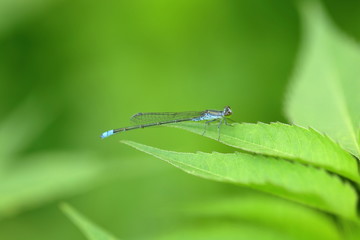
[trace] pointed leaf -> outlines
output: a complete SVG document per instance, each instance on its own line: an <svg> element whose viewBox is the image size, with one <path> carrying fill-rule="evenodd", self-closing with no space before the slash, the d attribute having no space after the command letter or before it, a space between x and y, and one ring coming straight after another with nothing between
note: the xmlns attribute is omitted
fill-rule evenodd
<svg viewBox="0 0 360 240"><path fill-rule="evenodd" d="M232 124L231 126L223 125L220 128L220 141L225 144L247 151L270 156L279 157L304 163L323 168L327 170L360 183L356 159L327 137L319 133L312 129L307 129L297 126L278 123L267 124L261 123L255 124L244 123L240 124ZM190 131L199 134L204 133L204 123L181 123L172 126ZM218 140L219 134L216 123L207 127L205 136Z"/></svg>
<svg viewBox="0 0 360 240"><path fill-rule="evenodd" d="M125 143L137 149L145 152L161 159L191 174L213 180L227 182L244 185L289 199L314 207L345 217L351 219L356 219L356 204L357 198L356 193L352 187L347 183L343 182L336 176L328 174L326 171L309 166L264 156L241 153L222 154L220 153L182 153L163 150L129 141L122 141Z"/></svg>
<svg viewBox="0 0 360 240"><path fill-rule="evenodd" d="M298 60L294 75L288 92L285 110L288 117L292 122L306 127L310 126L328 135L341 144L341 146L356 156L360 157L360 96L359 92L360 86L360 46L339 31L328 18L318 1L300 1L300 7L303 26L303 38Z"/></svg>
<svg viewBox="0 0 360 240"><path fill-rule="evenodd" d="M89 240L116 240L119 239L115 237L90 221L82 215L72 207L68 204L64 203L60 205L61 210L67 215L67 216L83 233Z"/></svg>

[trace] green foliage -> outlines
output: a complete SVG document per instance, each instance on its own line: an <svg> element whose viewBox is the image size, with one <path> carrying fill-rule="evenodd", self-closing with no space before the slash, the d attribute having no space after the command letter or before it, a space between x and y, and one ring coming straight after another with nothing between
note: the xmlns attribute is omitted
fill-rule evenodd
<svg viewBox="0 0 360 240"><path fill-rule="evenodd" d="M15 214L32 207L38 206L46 202L68 195L78 194L92 188L100 177L104 166L96 161L91 155L52 152L35 155L23 160L26 162L15 165L10 168L0 176L0 219L6 216Z"/></svg>
<svg viewBox="0 0 360 240"><path fill-rule="evenodd" d="M360 223L358 222L349 221L345 220L341 220L339 224L343 231L344 239L349 240L358 240L360 235Z"/></svg>
<svg viewBox="0 0 360 240"><path fill-rule="evenodd" d="M232 219L240 224L244 222L256 224L260 228L271 228L284 234L285 238L304 239L308 240L311 239L317 240L318 239L342 239L341 234L335 223L324 214L301 205L267 195L260 195L255 197L251 195L244 195L243 196L223 199L218 199L208 202L195 204L187 208L186 212L189 216L210 219Z"/></svg>
<svg viewBox="0 0 360 240"><path fill-rule="evenodd" d="M39 136L50 123L53 119L53 114L45 113L39 106L39 100L33 95L25 100L16 108L0 122L0 145L2 146L0 149L0 170L4 170L6 168L6 164L10 162L16 155L20 151L25 149L35 139Z"/></svg>
<svg viewBox="0 0 360 240"><path fill-rule="evenodd" d="M355 219L356 215L356 203L357 199L356 194L350 185L341 181L338 177L330 175L323 170L304 165L264 156L241 153L224 154L220 153L181 153L163 150L129 141L122 141L125 143L137 149L157 157L191 174L213 180L245 185L257 189L274 194L345 217L351 219Z"/></svg>
<svg viewBox="0 0 360 240"><path fill-rule="evenodd" d="M106 165L98 160L94 154L81 152L53 151L42 152L30 154L25 157L21 157L21 161L19 161L18 152L27 148L32 141L41 134L52 119L52 117L46 116L43 111L35 106L38 101L33 95L23 103L0 123L0 159L0 219L17 214L27 209L33 208L62 197L80 193L97 186L106 169Z"/></svg>
<svg viewBox="0 0 360 240"><path fill-rule="evenodd" d="M83 234L87 236L87 239L92 240L116 240L118 239L99 227L83 216L76 210L68 204L64 203L60 205L60 207L64 214L66 214L69 219L83 232Z"/></svg>
<svg viewBox="0 0 360 240"><path fill-rule="evenodd" d="M261 229L257 226L252 225L248 223L231 223L218 222L204 226L189 227L180 231L167 234L161 237L155 239L168 240L181 240L185 239L208 240L216 240L220 239L225 240L235 240L233 239L246 240L250 239L259 240L270 240L279 239L296 240L301 238L287 236L288 235L271 228L263 227Z"/></svg>
<svg viewBox="0 0 360 240"><path fill-rule="evenodd" d="M293 160L323 168L334 173L341 175L359 183L360 179L357 169L357 163L356 159L327 137L312 129L307 129L297 126L278 123L267 124L261 123L255 124L243 123L241 124L233 124L230 126L224 125L220 127L221 135L220 141L224 144L250 152L265 155ZM181 123L173 126L199 134L204 132L204 123ZM208 126L205 136L214 139L218 139L218 130L216 125Z"/></svg>
<svg viewBox="0 0 360 240"><path fill-rule="evenodd" d="M318 1L304 1L299 4L304 24L304 37L296 70L286 103L286 111L289 117L296 125L288 125L280 123L236 124L229 126L223 125L219 130L217 125L208 126L205 136L214 139L218 139L223 143L250 153L182 153L163 150L130 141L122 141L133 147L163 160L191 174L208 179L243 185L266 192L337 215L341 219L349 219L357 222L357 208L358 196L353 186L349 184L349 180L359 183L358 160L351 155L359 157L360 153L360 93L359 68L353 66L360 61L359 47L333 27L327 17ZM183 123L172 126L200 134L204 133L204 125L200 123ZM357 223L353 223L349 229L350 235L356 235ZM346 177L344 182L339 176ZM335 239L340 236L334 234Z"/></svg>
<svg viewBox="0 0 360 240"><path fill-rule="evenodd" d="M308 239L352 240L360 239L360 226L357 220L359 179L358 167L359 149L359 54L358 46L341 33L329 20L318 1L306 0L298 1L303 29L299 31L298 15L292 1L190 1L125 1L111 0L105 3L85 1L0 0L0 116L0 239L77 239L68 228L72 227L56 207L60 199L76 196L78 205L107 217L103 225L129 239ZM285 112L293 125L278 123L236 124L221 127L220 143L182 131L173 137L174 129L150 129L146 131L135 131L104 141L98 140L98 133L109 128L125 125L126 117L138 111L169 111L217 108L229 103L234 111L234 118L243 122L282 120L280 110L283 86L289 75L298 45L299 33L302 39L299 56L286 99ZM202 178L190 177L160 162L146 160L146 156L118 143L116 139L123 137L170 148L176 143L176 149L206 149L239 153L182 153L166 151L132 142L127 143L165 160L179 168ZM63 204L60 208L89 239L116 239L85 218L69 205ZM186 123L173 126L201 135L204 129L203 123ZM343 14L333 11L332 15L340 25L344 16L357 30L356 21L351 21L351 10ZM217 124L208 127L205 137L218 140ZM344 9L356 3L326 3ZM117 181L94 189L107 178ZM30 93L32 97L13 110ZM112 164L114 157L121 166ZM349 26L341 26L350 32Z"/></svg>
<svg viewBox="0 0 360 240"><path fill-rule="evenodd" d="M314 128L328 135L338 142L344 148L356 156L360 157L360 96L359 92L360 86L360 68L357 66L360 61L360 47L356 42L341 33L330 21L317 1L302 1L300 7L303 25L303 37L296 69L289 89L287 93L286 110L287 115L293 123Z"/></svg>

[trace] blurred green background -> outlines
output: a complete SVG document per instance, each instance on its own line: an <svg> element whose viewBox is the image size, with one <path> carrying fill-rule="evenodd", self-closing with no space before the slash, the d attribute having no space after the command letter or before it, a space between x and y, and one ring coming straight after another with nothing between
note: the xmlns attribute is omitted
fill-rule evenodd
<svg viewBox="0 0 360 240"><path fill-rule="evenodd" d="M86 239L58 209L58 202L69 202L92 220L123 239L141 239L159 236L193 224L203 224L180 212L183 207L222 198L250 196L256 198L262 194L235 186L206 181L186 174L161 161L118 143L123 138L162 148L179 151L208 151L231 152L235 150L214 141L177 129L161 127L132 131L103 140L99 140L100 133L106 130L130 125L129 118L134 113L152 111L178 111L218 109L230 104L234 112L233 119L240 122L287 122L282 114L283 98L288 80L291 75L301 37L301 27L295 1L279 0L270 1L248 0L181 0L176 1L154 0L124 1L114 0L96 1L74 0L0 0L0 235L0 239ZM334 22L351 37L360 40L360 2L354 0L338 1L322 1Z"/></svg>

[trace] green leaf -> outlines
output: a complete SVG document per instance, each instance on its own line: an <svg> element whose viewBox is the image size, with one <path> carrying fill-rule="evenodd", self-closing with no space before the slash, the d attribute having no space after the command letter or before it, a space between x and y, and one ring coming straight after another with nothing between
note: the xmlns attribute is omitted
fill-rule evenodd
<svg viewBox="0 0 360 240"><path fill-rule="evenodd" d="M57 198L80 193L92 188L97 185L103 174L105 167L102 162L96 161L95 157L87 154L63 153L47 153L37 154L22 160L19 164L12 164L8 171L0 175L0 219L7 216L14 215L22 211L36 206L40 206L46 202L51 201Z"/></svg>
<svg viewBox="0 0 360 240"><path fill-rule="evenodd" d="M356 240L360 239L360 222L349 221L344 219L340 219L339 224L343 232L344 239L349 240Z"/></svg>
<svg viewBox="0 0 360 240"><path fill-rule="evenodd" d="M213 180L244 185L289 199L339 215L351 219L356 219L356 206L357 198L356 193L352 187L347 183L342 181L336 176L328 174L325 170L319 169L313 167L264 156L244 153L233 153L229 154L213 153L182 153L163 150L129 141L122 141L125 143L137 149L145 152L161 159L191 174Z"/></svg>
<svg viewBox="0 0 360 240"><path fill-rule="evenodd" d="M297 126L278 123L267 124L261 123L255 124L243 123L241 124L232 124L231 126L223 125L220 128L221 134L219 140L223 143L246 151L270 156L279 157L304 163L323 168L327 170L360 183L360 179L357 168L357 163L356 159L327 137L312 129L307 129ZM181 123L172 126L190 131L199 134L204 133L204 123ZM213 124L207 127L205 136L218 140L219 134L217 124Z"/></svg>
<svg viewBox="0 0 360 240"><path fill-rule="evenodd" d="M328 135L335 140L345 149L358 157L360 156L360 96L359 92L360 86L360 50L359 45L339 31L333 24L325 13L318 1L300 1L300 7L303 26L303 37L298 59L294 74L287 94L285 111L291 122L307 127L310 126Z"/></svg>
<svg viewBox="0 0 360 240"><path fill-rule="evenodd" d="M82 215L72 207L68 204L64 203L60 205L61 210L67 215L67 216L83 233L89 240L116 240L119 239L115 237L90 221Z"/></svg>
<svg viewBox="0 0 360 240"><path fill-rule="evenodd" d="M16 153L22 150L30 145L34 139L40 135L44 130L54 119L54 113L46 112L42 107L41 101L32 95L27 98L7 116L0 122L0 170L3 170Z"/></svg>
<svg viewBox="0 0 360 240"><path fill-rule="evenodd" d="M282 199L258 194L260 195L247 195L239 197L213 200L210 202L202 202L189 207L186 210L190 216L199 217L202 219L229 219L256 224L260 228L265 227L269 227L291 237L308 240L312 239L317 240L317 239L338 240L342 239L342 236L333 220L328 215L304 206L287 201Z"/></svg>
<svg viewBox="0 0 360 240"><path fill-rule="evenodd" d="M2 37L6 32L15 27L16 24L27 19L31 16L35 15L43 11L48 8L57 1L51 0L52 1L46 0L34 0L30 1L18 0L0 0L0 37Z"/></svg>
<svg viewBox="0 0 360 240"><path fill-rule="evenodd" d="M288 236L287 234L265 226L260 229L254 224L243 222L236 223L230 222L226 222L222 221L204 225L204 224L194 226L186 228L170 233L165 234L162 236L153 239L160 240L182 240L186 239L195 240L237 240L276 240L274 239L298 240L302 238Z"/></svg>

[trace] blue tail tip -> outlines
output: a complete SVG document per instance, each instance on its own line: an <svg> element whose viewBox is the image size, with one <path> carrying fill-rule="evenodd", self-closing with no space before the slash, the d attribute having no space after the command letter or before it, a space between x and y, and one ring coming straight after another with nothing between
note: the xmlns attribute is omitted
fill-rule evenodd
<svg viewBox="0 0 360 240"><path fill-rule="evenodd" d="M108 130L110 131L107 131L103 133L102 133L100 137L103 139L112 135L113 135L114 131L112 130Z"/></svg>

